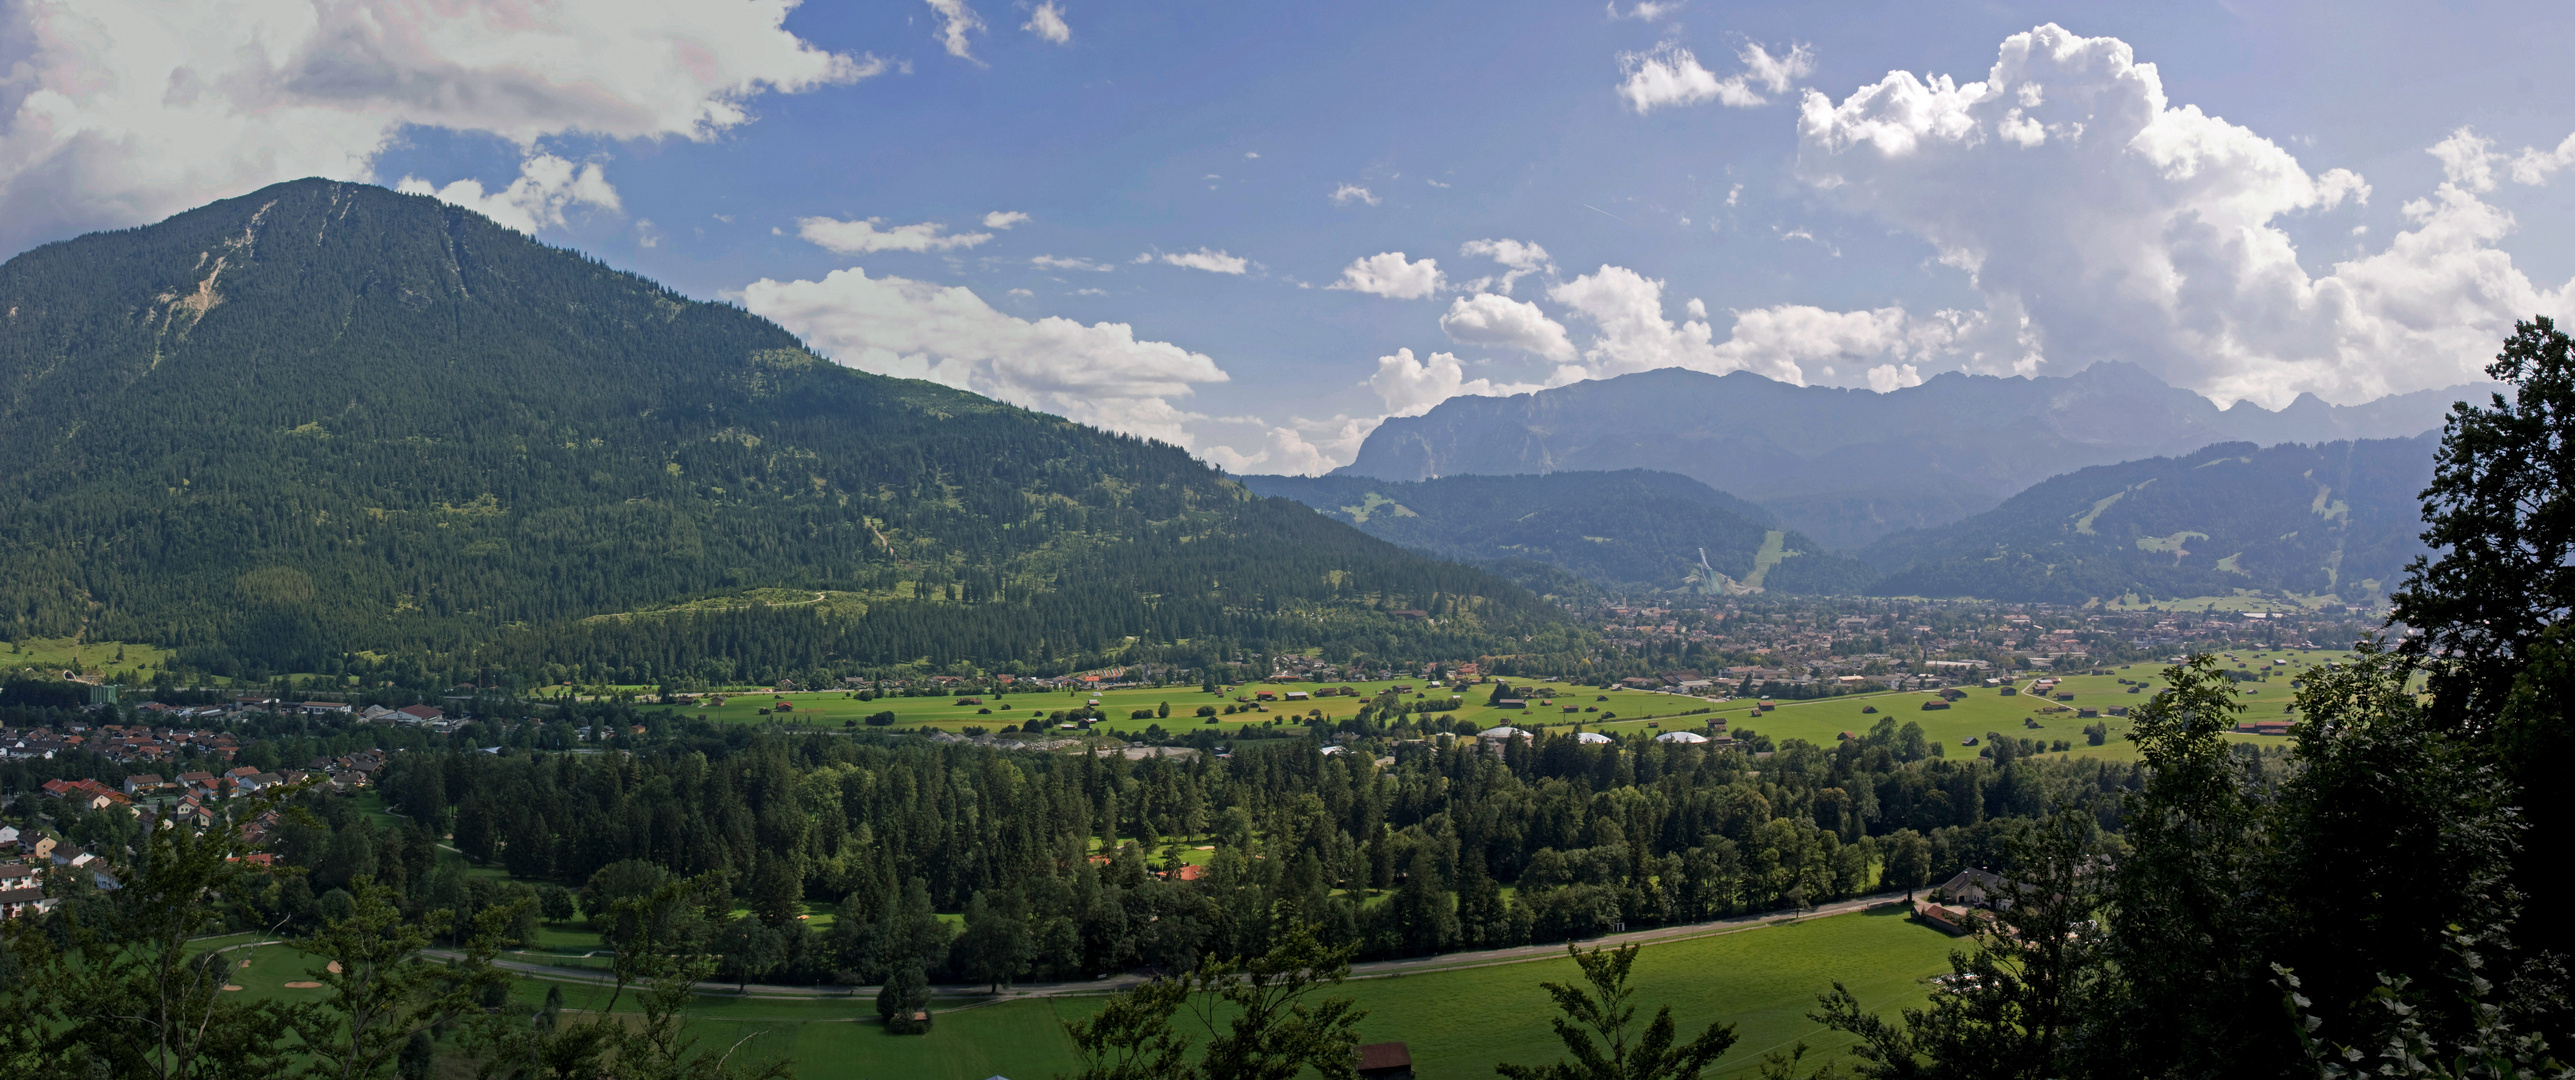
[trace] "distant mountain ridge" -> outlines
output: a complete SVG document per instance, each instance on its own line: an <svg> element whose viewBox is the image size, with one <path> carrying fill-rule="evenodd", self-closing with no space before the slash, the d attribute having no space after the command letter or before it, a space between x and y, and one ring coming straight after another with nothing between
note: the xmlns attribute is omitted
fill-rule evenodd
<svg viewBox="0 0 2575 1080"><path fill-rule="evenodd" d="M1782 527L1769 511L1678 474L1645 470L1505 476L1461 476L1406 482L1351 476L1237 476L1256 494L1293 499L1382 539L1444 558L1483 565L1542 592L1563 591L1552 579L1558 570L1607 593L1857 592L1878 575L1870 567Z"/></svg>
<svg viewBox="0 0 2575 1080"><path fill-rule="evenodd" d="M1789 527L1834 548L1856 548L1900 529L1939 526L1982 512L2042 480L2084 467L2191 452L2214 443L2284 444L2411 437L2439 427L2451 401L2484 399L2492 386L2474 385L2388 397L2360 405L2334 406L2305 394L2277 413L2243 401L2223 411L2199 394L2170 386L2134 364L2105 362L2064 377L2006 378L1948 373L1891 393L1786 384L1744 371L1718 376L1680 369L1650 371L1507 397L1453 397L1422 416L1387 420L1365 440L1355 460L1332 474L1407 481L1464 474L1498 475L1649 468L1681 473L1771 509Z"/></svg>
<svg viewBox="0 0 2575 1080"><path fill-rule="evenodd" d="M2383 594L2411 558L2424 552L2419 492L2430 483L2438 434L2413 438L2257 447L2249 443L2215 444L2191 454L2086 468L2038 484L1991 511L1942 527L1892 534L1861 553L1863 558L1889 572L1871 591L1887 595L1970 596L2009 601L2077 603L2135 593L2144 600L2228 595L2238 588L2337 596L2350 603Z"/></svg>

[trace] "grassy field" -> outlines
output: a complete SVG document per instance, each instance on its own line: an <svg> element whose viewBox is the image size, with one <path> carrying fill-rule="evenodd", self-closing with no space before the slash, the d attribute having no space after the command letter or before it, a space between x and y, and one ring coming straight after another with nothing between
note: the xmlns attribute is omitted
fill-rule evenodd
<svg viewBox="0 0 2575 1080"><path fill-rule="evenodd" d="M862 701L845 692L800 692L727 695L724 706L687 706L682 711L720 721L751 723L776 722L836 729L879 712L894 712L897 730L985 728L997 731L1055 711L1081 708L1095 699L1108 718L1095 729L1115 734L1139 733L1156 724L1173 733L1209 728L1230 732L1249 727L1296 727L1309 710L1319 710L1328 718L1348 718L1379 691L1403 684L1432 701L1451 692L1416 679L1349 683L1268 683L1229 687L1211 694L1194 685L1114 689L1095 693L1057 691L980 695L980 704L957 704L961 696L890 698ZM1646 719L1713 707L1704 699L1643 691L1575 688L1561 683L1512 684L1533 686L1554 695L1534 698L1526 710L1507 710L1487 705L1490 685L1459 688L1468 706L1433 717L1471 719L1480 727L1509 723L1522 726L1583 724L1598 731L1619 727L1599 718L1611 713L1633 728ZM1347 685L1363 696L1322 698L1299 702L1253 700L1257 693L1285 694ZM1234 705L1247 711L1217 716L1215 725L1193 714L1202 705ZM1169 704L1170 717L1133 719L1131 713ZM780 700L792 706L788 713L773 711Z"/></svg>
<svg viewBox="0 0 2575 1080"><path fill-rule="evenodd" d="M1646 1015L1667 1002L1688 1032L1715 1019L1737 1024L1738 1046L1710 1075L1750 1075L1762 1055L1803 1041L1820 1051L1840 1048L1847 1040L1806 1020L1818 994L1840 980L1871 1006L1887 1010L1920 1003L1956 941L1890 912L1871 911L1644 947L1632 978ZM745 1054L790 1056L803 1080L1043 1078L1072 1071L1077 1063L1058 1021L1088 1016L1103 1002L1097 997L1029 998L982 1005L967 998L945 1003L929 1036L892 1036L873 1022L873 999L748 1000L711 995L691 1009L692 1033L706 1045L730 1045L749 1036ZM1546 1021L1556 1013L1539 982L1577 978L1573 964L1559 958L1349 982L1339 990L1369 1012L1359 1028L1364 1041L1407 1041L1424 1078L1488 1077L1496 1062L1537 1063L1555 1059L1560 1049ZM280 946L259 949L234 981L248 992L289 996L315 993L284 988L309 965ZM579 1009L603 1003L603 989L566 984L566 1007ZM524 979L516 993L533 1005L551 984Z"/></svg>
<svg viewBox="0 0 2575 1080"><path fill-rule="evenodd" d="M1719 1019L1737 1025L1738 1046L1710 1075L1749 1075L1763 1055L1803 1041L1817 1050L1837 1050L1848 1041L1806 1019L1818 994L1840 980L1871 1006L1887 1011L1920 1003L1956 941L1891 912L1877 910L1644 947L1632 981L1647 1009L1669 1003L1685 1030ZM744 1053L793 1057L804 1080L847 1080L891 1076L962 1080L1049 1077L1076 1067L1059 1021L1087 1016L1102 1004L1099 997L1026 998L987 1004L964 998L944 1003L933 1033L919 1037L891 1035L875 1024L871 997L806 1000L736 999L720 995L703 998L690 1010L692 1033L706 1045L729 1045L749 1037ZM1349 982L1339 990L1369 1012L1360 1029L1364 1041L1407 1041L1424 1078L1490 1077L1495 1062L1535 1063L1554 1059L1559 1049L1546 1020L1556 1014L1539 982L1577 978L1571 963L1558 958ZM280 944L229 953L227 976L244 994L293 1001L318 1000L323 991L288 984L311 981L314 961ZM568 1009L594 1008L606 1002L604 988L562 983ZM551 983L523 978L514 993L532 1005L541 1001Z"/></svg>
<svg viewBox="0 0 2575 1080"><path fill-rule="evenodd" d="M80 642L70 638L50 639L29 638L6 643L0 650L0 667L29 667L47 670L69 669L87 673L112 670L132 672L163 669L174 656L170 650L138 643L101 642Z"/></svg>
<svg viewBox="0 0 2575 1080"><path fill-rule="evenodd" d="M2164 686L2159 662L2110 667L2108 675L2068 674L2054 692L2072 699L2042 698L2026 692L2004 697L1996 688L1972 688L1947 710L1922 711L1921 703L1939 699L1928 692L1858 696L1802 702L1781 701L1774 711L1754 719L1727 713L1731 726L1752 729L1777 740L1797 737L1829 746L1843 730L1864 733L1883 716L1921 723L1927 736L1943 743L1950 757L1977 753L1960 742L1996 732L2012 736L2072 742L2071 754L2133 761L2136 748L2125 740L2128 720L2106 715L2107 708L2139 706ZM2348 651L2244 650L2224 655L2226 667L2272 671L2268 681L2242 684L2243 720L2294 719L2292 679L2329 661L2348 660ZM2109 741L2101 747L2087 746L2081 729L2097 722L2109 726ZM2282 737L2229 734L2229 740L2276 745L2287 742ZM2057 707L2104 710L2098 719L2080 718L2075 711L2051 713L2042 710Z"/></svg>
<svg viewBox="0 0 2575 1080"><path fill-rule="evenodd" d="M1855 695L1801 702L1782 700L1767 714L1754 715L1755 701L1712 702L1694 697L1635 690L1603 690L1542 681L1512 684L1532 690L1527 710L1509 710L1487 705L1490 686L1459 687L1467 707L1433 716L1466 719L1480 728L1504 724L1623 733L1699 728L1715 717L1778 740L1798 738L1829 746L1842 731L1865 732L1883 716L1918 723L1953 756L1975 753L1960 741L1996 733L2074 743L2072 753L2126 760L2135 753L2123 739L2125 719L2103 715L2112 735L2103 747L2086 746L2081 728L2095 722L2072 711L2140 705L2161 687L2159 662L2105 669L2109 674L2069 673L2055 690L2070 701L1975 687L1947 710L1923 711L1928 692ZM831 729L888 710L897 716L896 730L999 728L1057 710L1078 708L1095 699L1111 718L1097 727L1108 734L1134 735L1157 723L1167 731L1300 728L1296 717L1318 708L1330 719L1354 715L1367 696L1392 685L1413 685L1417 694L1442 693L1418 681L1352 683L1363 695L1264 705L1269 711L1220 716L1214 726L1191 714L1201 705L1231 705L1262 690L1274 693L1339 684L1287 683L1230 687L1211 695L1194 686L1118 689L1098 693L1038 692L983 697L979 704L957 704L958 697L887 698L866 702L842 692L732 694L721 707L700 704L687 712L729 722L790 724ZM2290 679L2319 664L2349 657L2338 651L2246 650L2228 654L2226 665L2273 672L2268 681L2245 684L2246 719L2292 718ZM1130 719L1132 711L1170 705L1170 718ZM783 700L792 710L760 715ZM2277 738L2246 735L2231 739L2278 742ZM1701 709L1714 710L1706 715L1680 716Z"/></svg>

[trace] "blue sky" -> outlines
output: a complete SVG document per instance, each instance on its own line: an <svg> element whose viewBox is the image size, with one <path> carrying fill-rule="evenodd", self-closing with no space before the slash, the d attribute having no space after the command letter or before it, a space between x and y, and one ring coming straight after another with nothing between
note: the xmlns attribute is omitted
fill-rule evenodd
<svg viewBox="0 0 2575 1080"><path fill-rule="evenodd" d="M1111 0L644 4L590 0L452 5L264 0L187 6L116 0L0 5L0 243L13 250L318 172L432 192L701 297L736 299L781 321L842 363L940 380L1083 420L1178 441L1229 469L1313 471L1344 462L1374 423L1461 393L1510 392L1670 365L1886 390L1947 370L2060 375L2104 358L2132 361L2221 400L2357 399L2471 380L2514 316L2573 314L2575 76L2561 60L2571 9L2547 4L1752 4L1442 3L1250 5Z"/></svg>

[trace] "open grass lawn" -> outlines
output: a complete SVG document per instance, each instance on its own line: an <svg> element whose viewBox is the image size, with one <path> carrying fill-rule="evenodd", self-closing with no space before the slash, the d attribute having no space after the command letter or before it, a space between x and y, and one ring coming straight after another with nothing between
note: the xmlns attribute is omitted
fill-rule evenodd
<svg viewBox="0 0 2575 1080"><path fill-rule="evenodd" d="M1871 1005L1886 1011L1922 1002L1928 990L1923 980L1946 969L1946 955L1960 943L1889 911L1847 915L1645 947L1632 978L1641 1002L1670 1005L1688 1033L1715 1019L1737 1024L1738 1046L1710 1075L1749 1075L1762 1055L1804 1041L1816 1050L1835 1051L1847 1041L1805 1019L1818 994L1840 980ZM1023 999L990 1005L948 1004L928 1036L893 1036L873 1022L873 1000L864 996L814 1001L703 999L692 1011L692 1032L705 1045L730 1045L749 1036L743 1053L792 1056L804 1080L856 1080L879 1077L979 1080L995 1075L1026 1080L1074 1071L1075 1059L1058 1021L1089 1015L1103 1002L1097 997ZM1535 1063L1553 1060L1560 1051L1547 1020L1557 1014L1539 982L1578 978L1573 964L1560 958L1350 982L1339 990L1369 1011L1359 1030L1365 1041L1407 1041L1424 1078L1490 1077L1496 1062ZM591 987L566 987L568 1007L596 1006L605 993ZM542 998L546 984L522 981L517 992L532 1003Z"/></svg>

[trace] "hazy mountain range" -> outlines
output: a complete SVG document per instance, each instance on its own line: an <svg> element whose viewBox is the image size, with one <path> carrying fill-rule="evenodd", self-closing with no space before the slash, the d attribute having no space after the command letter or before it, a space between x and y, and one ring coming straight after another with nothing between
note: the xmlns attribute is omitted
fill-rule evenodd
<svg viewBox="0 0 2575 1080"><path fill-rule="evenodd" d="M2126 363L2102 363L2065 377L2005 378L1949 373L1891 392L1791 385L1746 372L1718 376L1678 369L1656 370L1508 397L1453 397L1420 417L1389 419L1366 439L1355 460L1332 475L1414 480L1463 474L1499 475L1648 468L1677 472L1766 507L1788 527L1833 548L1855 549L1901 529L1943 525L1985 511L2045 479L2090 466L2186 453L2223 441L2263 445L2411 437L2437 428L2452 401L2484 401L2492 386L2468 386L2389 397L2361 405L2335 406L2305 395L2275 413L2244 401L2227 410Z"/></svg>
<svg viewBox="0 0 2575 1080"><path fill-rule="evenodd" d="M1796 593L1849 593L1862 589L1879 575L1872 567L1783 528L1770 512L1690 478L1667 472L1633 471L1504 476L1457 476L1410 482L1358 477L1238 476L1255 493L1292 498L1373 535L1427 553L1488 567L1544 593L1578 592L1567 577L1603 592L1624 593L1676 590L1715 594L1765 589Z"/></svg>

